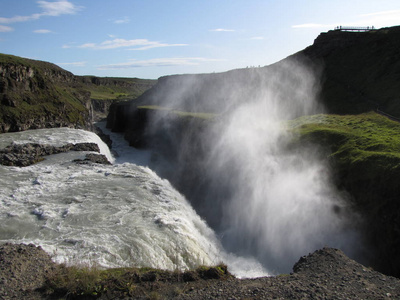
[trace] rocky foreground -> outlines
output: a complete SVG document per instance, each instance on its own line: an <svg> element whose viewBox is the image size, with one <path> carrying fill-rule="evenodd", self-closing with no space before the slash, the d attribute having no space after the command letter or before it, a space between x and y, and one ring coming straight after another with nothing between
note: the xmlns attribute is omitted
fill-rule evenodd
<svg viewBox="0 0 400 300"><path fill-rule="evenodd" d="M324 248L301 258L293 267L293 273L270 277L251 279L238 279L228 274L221 276L213 276L212 272L206 276L199 277L192 272L179 273L173 272L154 271L141 275L130 273L131 281L124 281L130 288L103 289L101 292L88 296L73 295L65 291L63 295L47 289L49 279L63 268L51 261L51 257L39 247L32 245L2 244L0 248L0 299L133 299L400 299L400 280L372 270L350 259L340 250L329 248Z"/></svg>

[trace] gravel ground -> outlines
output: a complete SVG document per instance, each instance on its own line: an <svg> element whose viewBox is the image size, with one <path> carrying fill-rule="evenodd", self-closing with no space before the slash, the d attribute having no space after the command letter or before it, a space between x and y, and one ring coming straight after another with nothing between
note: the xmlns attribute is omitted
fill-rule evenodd
<svg viewBox="0 0 400 300"><path fill-rule="evenodd" d="M161 272L147 278L143 277L135 282L135 288L130 296L118 290L109 290L95 297L102 299L263 299L400 299L400 280L369 269L345 256L342 251L330 248L324 248L301 258L293 267L293 273L270 277L251 279L238 279L228 275L217 279L207 279L194 276L180 276L172 272ZM56 296L47 294L41 289L47 277L57 271L57 266L41 248L33 245L26 245L2 244L0 248L0 299L72 299L71 295Z"/></svg>

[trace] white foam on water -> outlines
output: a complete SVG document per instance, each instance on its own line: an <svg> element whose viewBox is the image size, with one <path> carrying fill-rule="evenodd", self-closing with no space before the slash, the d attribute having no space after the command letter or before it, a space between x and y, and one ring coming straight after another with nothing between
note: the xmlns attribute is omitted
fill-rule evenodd
<svg viewBox="0 0 400 300"><path fill-rule="evenodd" d="M0 166L0 186L2 190L0 197L0 242L31 243L42 246L57 262L95 264L103 267L144 266L170 270L195 268L200 265L213 265L223 262L237 261L236 257L225 253L214 233L197 214L183 196L176 191L167 180L163 180L148 168L129 163L106 165L93 164L81 165L71 162L75 158L85 156L80 152L71 152L48 156L43 162L23 168ZM98 141L94 134L80 130L61 128L0 135L0 144L33 142L60 145L70 142L74 143ZM253 262L254 269L248 270L236 265L231 271L240 276L249 277L267 274L261 272L257 262ZM109 154L104 148L101 153Z"/></svg>
<svg viewBox="0 0 400 300"><path fill-rule="evenodd" d="M1 134L0 143L0 148L3 148L12 143L21 144L31 143L44 144L54 146L61 146L67 143L76 143L89 142L96 143L99 147L101 154L105 155L110 162L114 162L114 158L111 153L107 145L95 133L83 130L68 128L57 128L43 129L31 130L13 133L7 133Z"/></svg>

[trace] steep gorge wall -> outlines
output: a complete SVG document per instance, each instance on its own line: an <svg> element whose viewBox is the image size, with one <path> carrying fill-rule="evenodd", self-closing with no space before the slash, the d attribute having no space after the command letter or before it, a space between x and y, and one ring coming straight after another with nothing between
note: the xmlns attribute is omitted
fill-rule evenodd
<svg viewBox="0 0 400 300"><path fill-rule="evenodd" d="M69 126L85 128L90 128L91 118L91 109L90 98L88 94L80 91L75 91L69 94L65 87L74 82L74 75L61 69L49 68L44 68L40 69L32 65L28 65L9 63L4 63L0 65L0 99L1 103L0 112L0 132L17 131L48 127L54 127Z"/></svg>
<svg viewBox="0 0 400 300"><path fill-rule="evenodd" d="M153 81L134 78L101 78L93 76L77 76L51 63L27 59L9 55L0 54L0 133L12 131L52 127L70 127L92 129L92 122L107 115L109 107L114 100L126 98L130 99L135 98L153 85Z"/></svg>
<svg viewBox="0 0 400 300"><path fill-rule="evenodd" d="M295 55L304 55L323 66L323 73L321 79L321 99L329 113L346 114L356 114L378 109L399 118L400 116L400 26L364 32L330 31L319 35L312 45Z"/></svg>
<svg viewBox="0 0 400 300"><path fill-rule="evenodd" d="M177 110L224 114L237 103L251 98L273 79L274 69L278 64L284 64L286 60L264 68L238 70L217 74L185 75L162 77L154 87L132 102L112 105L107 125L115 131L124 132L131 144L138 147L149 146L164 144L164 150L171 159L170 153L179 153L182 140L190 140L192 147L184 152L173 156L174 169L169 175L172 182L185 194L189 193L200 201L210 183L204 178L199 156L204 155L201 143L202 131L191 130L178 119L163 128L161 123L157 124L159 134L154 134L151 122L153 111L144 111L136 107L147 105L158 105ZM336 31L321 34L310 47L289 57L309 65L311 69L320 70L321 87L320 100L329 113L344 114L356 114L373 110L378 108L392 115L400 116L400 61L399 57L400 41L400 26L373 31L360 33ZM399 276L400 263L396 254L400 249L400 234L397 230L400 217L400 208L397 201L400 195L397 185L397 177L371 183L365 172L360 172L361 164L340 164L340 169L336 170L338 187L347 190L359 212L367 219L365 230L369 232L367 236L375 254L373 265L388 274ZM385 178L387 171L377 169L376 178ZM239 93L234 92L233 86L243 87ZM218 219L219 213L216 204L215 209L215 219ZM201 215L202 203L198 203L197 210ZM163 140L159 138L164 129ZM371 167L375 162L369 162ZM177 135L181 140L175 139Z"/></svg>

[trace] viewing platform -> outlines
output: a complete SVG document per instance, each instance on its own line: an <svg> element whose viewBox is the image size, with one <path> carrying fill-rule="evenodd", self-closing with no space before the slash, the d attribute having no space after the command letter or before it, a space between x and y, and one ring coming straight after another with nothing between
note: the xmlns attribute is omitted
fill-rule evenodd
<svg viewBox="0 0 400 300"><path fill-rule="evenodd" d="M339 26L335 27L335 30L344 31L349 31L364 32L368 31L375 30L375 28L374 26L360 27L342 26Z"/></svg>

